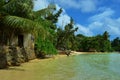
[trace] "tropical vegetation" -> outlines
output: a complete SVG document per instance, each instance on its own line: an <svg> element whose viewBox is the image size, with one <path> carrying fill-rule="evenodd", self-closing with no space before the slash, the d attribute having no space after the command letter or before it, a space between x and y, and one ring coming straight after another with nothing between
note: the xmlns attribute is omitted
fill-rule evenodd
<svg viewBox="0 0 120 80"><path fill-rule="evenodd" d="M0 0L0 34L4 35L2 36L0 37L4 37L4 36L5 33L7 37L12 38L12 34L14 33L18 34L21 32L30 33L34 35L35 39L35 49L38 56L42 54L44 55L49 54L56 54L58 49L61 50L65 50L67 49L79 51L100 51L98 52L120 51L120 40L118 37L112 41L110 41L109 36L109 32L105 31L102 35L98 34L97 36L88 37L84 35L80 34L75 35L77 34L74 33L78 30L78 27L75 27L74 23L74 19L73 21L72 17L69 24L65 25L64 29L59 28L56 24L61 13L62 13L62 9L59 9L57 12L54 4L50 4L47 8L40 10L37 11L33 10L34 6L34 0ZM0 40L4 42L6 38L2 38L0 39L4 39L4 40ZM5 28L8 31L4 31ZM10 45L10 40L9 43L6 43Z"/></svg>

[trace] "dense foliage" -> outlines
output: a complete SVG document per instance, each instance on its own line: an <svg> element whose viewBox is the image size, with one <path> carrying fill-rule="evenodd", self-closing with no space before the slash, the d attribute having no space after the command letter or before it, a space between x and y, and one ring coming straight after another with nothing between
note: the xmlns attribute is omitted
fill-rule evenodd
<svg viewBox="0 0 120 80"><path fill-rule="evenodd" d="M56 48L61 50L62 49L66 50L64 49L70 49L74 50L75 48L75 44L76 46L75 41L75 36L74 32L77 31L78 28L74 28L74 23L72 18L71 17L70 23L67 24L64 28L64 30L63 30L60 28L57 29L57 35L56 39L57 37L56 42Z"/></svg>
<svg viewBox="0 0 120 80"><path fill-rule="evenodd" d="M81 34L79 34L75 35L75 31L76 32L78 28L74 26L74 21L71 17L70 23L64 26L64 29L59 28L58 29L56 24L58 20L58 18L62 12L62 8L57 11L56 12L56 8L54 4L50 4L48 7L41 10L35 11L33 9L34 6L33 1L35 0L0 0L0 25L3 27L0 27L0 34L4 35L5 32L7 34L5 35L11 38L13 37L11 35L14 33L18 34L21 32L26 33L30 33L34 35L35 37L35 43L36 47L35 48L37 52L37 55L44 54L55 54L57 53L57 49L64 50L68 49L72 50L83 51L98 51L102 52L115 51L120 51L120 40L118 37L111 42L109 39L109 33L106 31L101 35L98 34L97 36L87 37ZM7 32L5 31L4 33L3 28L6 28ZM2 39L4 39L3 37ZM10 43L9 44L10 46Z"/></svg>
<svg viewBox="0 0 120 80"><path fill-rule="evenodd" d="M44 13L40 16L38 17L42 17L42 18L44 21L45 22L41 21L40 20L41 24L45 27L43 28L47 28L46 29L49 33L50 34L45 36L47 37L43 37L42 38L43 34L41 35L39 34L37 39L36 40L36 47L37 55L40 56L42 55L44 58L44 55L49 54L49 55L52 54L56 54L57 52L57 48L56 50L54 43L56 42L54 42L56 38L56 30L57 28L55 23L57 22L58 18L62 11L62 9L59 9L55 14L54 12L56 9L55 5L51 4L48 6L48 7L42 10L38 11L38 12L42 13L40 12ZM47 9L47 13L46 11Z"/></svg>
<svg viewBox="0 0 120 80"><path fill-rule="evenodd" d="M120 53L120 38L118 37L116 37L111 43L112 47L114 51L119 51Z"/></svg>
<svg viewBox="0 0 120 80"><path fill-rule="evenodd" d="M50 5L46 8L41 10L35 11L33 10L34 4L34 0L0 0L0 29L0 33L3 37L1 41L5 41L5 36L11 39L13 34L16 34L17 35L21 33L31 33L35 38L35 42L37 46L38 46L36 50L45 54L52 54L57 53L56 49L53 44L54 34L55 36L55 31L56 27L54 23L55 23L56 20L57 22L57 18L61 12L61 10L54 14L53 13L54 9L55 11L55 7L54 5ZM11 45L10 41L9 43L5 45ZM51 17L53 18L50 18Z"/></svg>
<svg viewBox="0 0 120 80"><path fill-rule="evenodd" d="M111 43L109 39L108 38L109 36L107 31L105 31L103 35L99 35L91 37L86 37L82 35L77 35L77 41L80 43L78 45L79 51L97 51L102 52L111 51Z"/></svg>

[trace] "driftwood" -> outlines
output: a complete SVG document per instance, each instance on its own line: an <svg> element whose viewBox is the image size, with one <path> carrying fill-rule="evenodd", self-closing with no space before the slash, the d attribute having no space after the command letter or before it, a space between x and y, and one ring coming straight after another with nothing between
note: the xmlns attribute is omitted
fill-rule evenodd
<svg viewBox="0 0 120 80"><path fill-rule="evenodd" d="M67 54L65 55L69 56L71 52L71 50L58 50L58 53L61 54Z"/></svg>

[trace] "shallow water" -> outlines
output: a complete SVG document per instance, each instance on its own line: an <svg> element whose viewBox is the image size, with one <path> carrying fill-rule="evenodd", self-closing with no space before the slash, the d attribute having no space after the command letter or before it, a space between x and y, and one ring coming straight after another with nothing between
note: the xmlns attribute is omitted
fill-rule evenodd
<svg viewBox="0 0 120 80"><path fill-rule="evenodd" d="M16 80L120 80L120 54L116 53L108 53L106 54L86 54L76 55L74 56L64 57L57 59L44 60L28 64L21 66L23 67L15 68L19 70L17 71L15 70L3 71L4 74L9 74L8 79L0 76L1 79L2 77L2 80L11 80L15 79L13 78L14 76ZM20 69L24 71L19 71ZM12 75L12 79L11 77ZM0 72L1 73L1 70ZM3 74L0 74L1 75Z"/></svg>
<svg viewBox="0 0 120 80"><path fill-rule="evenodd" d="M52 65L56 65L52 67L53 69L53 71L51 71L48 78L50 78L47 80L54 80L52 79L57 80L120 80L120 54L115 53L113 54L85 54L73 56L63 58L55 60L55 61L52 62L47 66Z"/></svg>

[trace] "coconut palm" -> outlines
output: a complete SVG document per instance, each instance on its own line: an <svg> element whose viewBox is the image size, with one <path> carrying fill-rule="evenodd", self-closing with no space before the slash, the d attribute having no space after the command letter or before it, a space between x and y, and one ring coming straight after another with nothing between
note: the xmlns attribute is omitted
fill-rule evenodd
<svg viewBox="0 0 120 80"><path fill-rule="evenodd" d="M53 44L55 35L55 26L56 28L55 24L57 21L57 19L62 11L61 10L56 13L53 14L53 12L55 9L55 5L53 5L53 4L44 9L36 11L33 10L33 1L35 0L0 0L0 37L2 32L2 36L0 41L5 44L4 40L5 41L9 39L10 41L11 39L13 34L26 33L31 33L35 35L33 36L38 36L35 39L35 44L37 44L37 50L40 52L46 53L50 54L55 53L57 52ZM7 38L7 39L4 37L5 35ZM6 44L10 44L10 42Z"/></svg>

